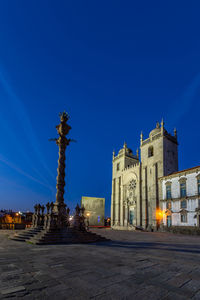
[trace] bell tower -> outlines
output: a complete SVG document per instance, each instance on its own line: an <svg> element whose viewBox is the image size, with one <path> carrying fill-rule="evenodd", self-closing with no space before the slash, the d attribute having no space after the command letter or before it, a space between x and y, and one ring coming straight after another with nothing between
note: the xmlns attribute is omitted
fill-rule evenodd
<svg viewBox="0 0 200 300"><path fill-rule="evenodd" d="M148 138L144 140L143 138L143 134L141 134L140 142L141 160L142 194L142 223L143 227L148 228L155 228L160 225L156 219L156 211L159 207L159 199L161 199L161 188L158 183L158 178L170 174L170 173L178 171L178 151L177 132L178 131L174 130L174 135L169 134L164 127L163 119L160 124L158 123L156 124L156 128L151 131Z"/></svg>
<svg viewBox="0 0 200 300"><path fill-rule="evenodd" d="M125 169L139 162L138 151L136 155L133 155L132 150L128 148L126 143L124 143L123 148L119 151L118 155L115 156L115 152L113 152L112 169L112 185L111 206L111 226L119 226L121 225L123 216L122 215L122 200L123 202L121 190L122 188L122 174Z"/></svg>

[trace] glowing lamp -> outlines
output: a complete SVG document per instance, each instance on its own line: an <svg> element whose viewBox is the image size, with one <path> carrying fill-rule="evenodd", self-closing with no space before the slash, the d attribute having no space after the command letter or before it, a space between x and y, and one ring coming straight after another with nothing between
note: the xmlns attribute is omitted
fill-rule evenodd
<svg viewBox="0 0 200 300"><path fill-rule="evenodd" d="M165 217L165 212L159 209L157 209L156 212L156 219L160 219L159 220L163 219L164 215Z"/></svg>

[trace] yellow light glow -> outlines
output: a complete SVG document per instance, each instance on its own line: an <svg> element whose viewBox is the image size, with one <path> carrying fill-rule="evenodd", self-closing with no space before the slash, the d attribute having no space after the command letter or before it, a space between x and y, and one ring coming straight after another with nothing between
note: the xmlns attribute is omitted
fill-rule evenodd
<svg viewBox="0 0 200 300"><path fill-rule="evenodd" d="M165 217L165 212L160 209L157 209L156 212L156 219L160 220L163 219L164 215Z"/></svg>
<svg viewBox="0 0 200 300"><path fill-rule="evenodd" d="M89 217L90 215L90 213L85 214Z"/></svg>

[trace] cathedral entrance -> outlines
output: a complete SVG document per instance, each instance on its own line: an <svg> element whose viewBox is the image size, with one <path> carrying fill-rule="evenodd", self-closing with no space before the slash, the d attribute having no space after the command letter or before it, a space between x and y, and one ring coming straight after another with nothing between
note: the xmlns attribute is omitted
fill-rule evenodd
<svg viewBox="0 0 200 300"><path fill-rule="evenodd" d="M136 202L137 204L136 185L136 180L131 176L132 178L128 180L126 184L124 184L122 189L123 191L123 201L124 213L123 218L124 220L123 225L129 227L133 230L137 223L137 210L136 212L137 207Z"/></svg>
<svg viewBox="0 0 200 300"><path fill-rule="evenodd" d="M129 224L132 225L134 224L134 210L130 210L129 217Z"/></svg>

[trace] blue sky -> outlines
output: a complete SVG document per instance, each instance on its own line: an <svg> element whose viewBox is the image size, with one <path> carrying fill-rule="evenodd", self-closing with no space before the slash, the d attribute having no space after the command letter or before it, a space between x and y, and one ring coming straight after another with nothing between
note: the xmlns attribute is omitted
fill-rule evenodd
<svg viewBox="0 0 200 300"><path fill-rule="evenodd" d="M0 2L0 170L0 208L11 208L15 210L32 210L33 204L40 202L55 201L58 151L57 145L47 139L57 137L55 126L59 123L58 112L65 110L70 114L71 138L78 140L67 148L65 201L72 209L82 196L106 197L106 214L109 215L112 168L112 151L120 149L125 141L134 152L139 145L140 132L143 131L145 138L163 116L167 130L171 132L177 126L179 142L179 170L199 165L200 58L200 20L199 15L200 5L198 1L51 1L8 0Z"/></svg>

